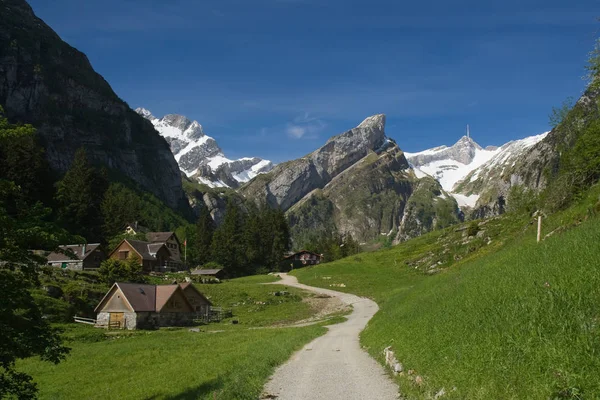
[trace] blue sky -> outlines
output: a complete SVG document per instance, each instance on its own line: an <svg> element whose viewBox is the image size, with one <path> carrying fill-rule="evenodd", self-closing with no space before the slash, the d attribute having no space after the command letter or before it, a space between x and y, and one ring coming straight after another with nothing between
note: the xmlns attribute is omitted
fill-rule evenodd
<svg viewBox="0 0 600 400"><path fill-rule="evenodd" d="M199 121L229 157L258 156L278 162L304 155L323 144L327 138L356 126L370 114L387 114L386 132L407 152L456 142L470 123L473 138L485 147L547 131L550 111L569 96L578 97L584 88L585 62L596 38L600 36L600 9L596 0L507 0L502 2L430 0L419 1L287 0L180 0L166 1L144 0L29 0L37 15L47 22L64 40L87 54L94 67L133 108L143 106L158 116L175 112Z"/></svg>

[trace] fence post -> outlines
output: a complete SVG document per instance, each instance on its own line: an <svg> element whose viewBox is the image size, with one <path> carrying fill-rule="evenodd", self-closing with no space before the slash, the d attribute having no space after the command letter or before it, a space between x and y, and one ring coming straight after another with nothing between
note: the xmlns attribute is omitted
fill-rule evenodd
<svg viewBox="0 0 600 400"><path fill-rule="evenodd" d="M541 239L541 232L542 216L540 215L538 215L538 219L537 236L537 242L539 243Z"/></svg>

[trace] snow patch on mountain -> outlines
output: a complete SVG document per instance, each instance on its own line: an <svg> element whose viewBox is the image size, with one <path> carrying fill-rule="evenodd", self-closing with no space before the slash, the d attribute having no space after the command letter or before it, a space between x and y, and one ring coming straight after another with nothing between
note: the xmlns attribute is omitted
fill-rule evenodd
<svg viewBox="0 0 600 400"><path fill-rule="evenodd" d="M457 143L450 147L445 146L441 146L415 153L405 153L406 158L417 172L424 173L438 180L445 191L452 192L455 185L472 171L484 164L492 158L495 153L494 151L482 149L473 139L464 136Z"/></svg>
<svg viewBox="0 0 600 400"><path fill-rule="evenodd" d="M541 134L509 142L500 147L489 146L484 149L470 137L464 136L452 146L440 146L415 153L405 153L406 157L418 178L425 176L430 176L439 181L443 189L453 196L460 207L474 207L479 199L479 193L460 193L457 188L467 182L471 182L488 175L492 169L511 167L515 164L517 158L525 151L543 139L548 133Z"/></svg>
<svg viewBox="0 0 600 400"><path fill-rule="evenodd" d="M157 118L148 110L144 108L136 108L136 112L151 122L155 128L165 139L169 143L172 152L181 169L187 176L211 187L237 187L242 183L247 182L258 174L268 172L273 168L273 164L268 160L264 160L256 157L252 158L246 157L237 160L233 160L226 157L214 138L205 134L202 126L196 121L191 121L183 115L169 114L161 118Z"/></svg>

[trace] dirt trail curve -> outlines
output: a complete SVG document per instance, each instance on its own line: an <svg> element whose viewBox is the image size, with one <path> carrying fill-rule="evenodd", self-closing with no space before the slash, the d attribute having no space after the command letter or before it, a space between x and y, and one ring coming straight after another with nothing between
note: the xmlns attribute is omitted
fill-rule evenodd
<svg viewBox="0 0 600 400"><path fill-rule="evenodd" d="M378 309L377 304L371 300L350 294L300 284L295 277L280 273L282 280L276 283L337 297L345 303L353 306L353 311L346 322L331 326L326 334L314 340L292 356L285 364L279 367L264 388L262 399L295 400L391 400L398 398L399 388L386 374L382 366L369 356L359 345L359 334Z"/></svg>

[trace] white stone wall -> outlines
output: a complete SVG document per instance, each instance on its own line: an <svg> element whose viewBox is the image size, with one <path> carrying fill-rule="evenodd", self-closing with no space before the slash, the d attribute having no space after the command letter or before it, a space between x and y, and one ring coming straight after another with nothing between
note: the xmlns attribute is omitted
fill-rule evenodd
<svg viewBox="0 0 600 400"><path fill-rule="evenodd" d="M101 312L97 314L96 325L105 327L107 326L109 322L110 314L106 312Z"/></svg>

